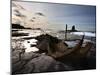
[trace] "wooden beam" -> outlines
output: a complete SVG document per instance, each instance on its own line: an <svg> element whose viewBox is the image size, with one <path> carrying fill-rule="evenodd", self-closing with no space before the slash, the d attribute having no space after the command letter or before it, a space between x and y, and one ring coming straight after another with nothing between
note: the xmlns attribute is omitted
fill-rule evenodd
<svg viewBox="0 0 100 75"><path fill-rule="evenodd" d="M67 40L67 25L66 23L65 35L65 40Z"/></svg>

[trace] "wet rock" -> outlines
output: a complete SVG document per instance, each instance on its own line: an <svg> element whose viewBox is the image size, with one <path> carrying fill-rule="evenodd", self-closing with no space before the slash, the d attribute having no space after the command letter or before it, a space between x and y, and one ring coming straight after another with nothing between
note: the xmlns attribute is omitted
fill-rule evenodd
<svg viewBox="0 0 100 75"><path fill-rule="evenodd" d="M21 60L31 60L32 59L40 56L40 54L36 53L35 53L31 51L31 52L21 54Z"/></svg>
<svg viewBox="0 0 100 75"><path fill-rule="evenodd" d="M72 70L73 68L67 65L65 65L65 64L58 61L57 61L51 57L44 54L42 54L38 56L38 54L37 53L33 53L34 55L34 57L32 57L32 53L26 54L28 53L25 53L22 58L23 59L25 60L22 60L19 62L13 65L13 70L14 68L13 73L16 74L23 74L28 73L26 74L30 73L34 73L47 72L64 71L62 70Z"/></svg>
<svg viewBox="0 0 100 75"><path fill-rule="evenodd" d="M13 64L19 61L20 59L20 55L21 51L20 50L16 50L12 52L12 62Z"/></svg>
<svg viewBox="0 0 100 75"><path fill-rule="evenodd" d="M56 62L52 57L44 55L42 55L36 58L34 58L27 63L23 69L24 74L25 73L36 72L45 72L49 70L48 68L51 66L49 65L51 65L55 62ZM27 69L28 69L28 70L27 71Z"/></svg>
<svg viewBox="0 0 100 75"><path fill-rule="evenodd" d="M12 72L13 74L17 74L20 73L21 68L22 69L26 62L24 61L19 61L13 64L12 65Z"/></svg>

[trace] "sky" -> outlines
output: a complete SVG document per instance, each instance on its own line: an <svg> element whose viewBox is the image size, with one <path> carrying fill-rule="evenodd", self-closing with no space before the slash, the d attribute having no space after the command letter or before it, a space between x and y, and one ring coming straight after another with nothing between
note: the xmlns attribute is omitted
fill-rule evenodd
<svg viewBox="0 0 100 75"><path fill-rule="evenodd" d="M16 2L19 4L29 11L34 13L36 12L40 12L42 13L47 17L49 25L48 28L59 30L65 30L66 23L68 25L68 29L72 29L71 28L74 24L77 30L86 31L95 31L96 23L96 6L93 6L79 5L63 4L51 3L33 2Z"/></svg>

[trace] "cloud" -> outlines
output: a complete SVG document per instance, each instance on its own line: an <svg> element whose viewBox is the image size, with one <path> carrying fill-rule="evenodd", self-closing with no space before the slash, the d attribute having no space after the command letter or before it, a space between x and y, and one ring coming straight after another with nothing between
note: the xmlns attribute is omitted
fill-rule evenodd
<svg viewBox="0 0 100 75"><path fill-rule="evenodd" d="M32 28L38 28L45 29L47 27L48 23L48 21L46 17L43 13L39 12L31 12L27 10L19 4L18 4L15 2L13 2L14 8L12 5L12 23L15 23L16 25L16 23L21 25L25 27ZM23 11L23 9L24 9L24 10Z"/></svg>
<svg viewBox="0 0 100 75"><path fill-rule="evenodd" d="M40 12L36 12L38 13L34 13L41 16L46 16L42 13Z"/></svg>

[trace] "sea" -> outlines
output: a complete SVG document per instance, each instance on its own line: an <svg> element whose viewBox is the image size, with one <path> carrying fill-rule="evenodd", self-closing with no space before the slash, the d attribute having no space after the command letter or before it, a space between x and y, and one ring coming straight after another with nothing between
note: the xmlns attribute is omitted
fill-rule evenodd
<svg viewBox="0 0 100 75"><path fill-rule="evenodd" d="M19 44L14 41L17 40L19 40L20 43L23 44L19 46L23 46L25 48L25 52L29 52L33 51L34 52L38 51L39 49L35 47L38 41L39 40L37 40L34 38L43 34L48 34L58 38L59 39L60 39L65 40L66 45L67 43L69 47L73 47L80 41L77 41L81 39L84 34L85 36L85 37L83 45L83 47L85 43L88 42L96 43L96 33L94 32L80 32L82 31L78 32L68 32L67 35L66 41L65 39L65 34L63 31L62 33L58 31L56 32L55 32L51 30L44 30L44 31L40 29L12 29L12 46L15 47ZM22 39L24 41L20 41L19 39Z"/></svg>

